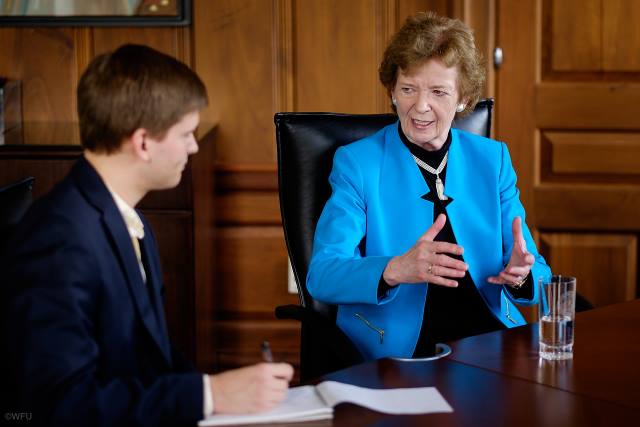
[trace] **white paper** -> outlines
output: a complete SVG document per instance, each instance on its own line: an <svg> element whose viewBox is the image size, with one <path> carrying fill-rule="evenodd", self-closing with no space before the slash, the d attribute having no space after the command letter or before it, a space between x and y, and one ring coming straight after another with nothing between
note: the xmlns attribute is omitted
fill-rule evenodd
<svg viewBox="0 0 640 427"><path fill-rule="evenodd" d="M333 407L340 403L349 402L380 412L391 414L420 414L444 412L453 412L453 410L435 387L380 389L371 389L333 381L326 381L317 385L318 392L329 406Z"/></svg>
<svg viewBox="0 0 640 427"><path fill-rule="evenodd" d="M333 417L333 407L340 403L353 403L380 412L391 414L420 414L444 412L453 412L453 410L435 387L380 389L372 389L331 381L326 381L314 386L305 386L289 388L286 399L276 408L263 413L247 415L213 415L199 422L199 427L212 426L220 426L236 424L251 424L281 422L296 422L329 419Z"/></svg>
<svg viewBox="0 0 640 427"><path fill-rule="evenodd" d="M281 421L308 421L326 419L332 418L333 412L333 408L327 405L318 394L314 386L303 386L290 388L286 398L280 405L272 410L258 414L242 415L213 415L199 422L199 426L203 427L208 426L219 426L237 424L254 423L265 423Z"/></svg>

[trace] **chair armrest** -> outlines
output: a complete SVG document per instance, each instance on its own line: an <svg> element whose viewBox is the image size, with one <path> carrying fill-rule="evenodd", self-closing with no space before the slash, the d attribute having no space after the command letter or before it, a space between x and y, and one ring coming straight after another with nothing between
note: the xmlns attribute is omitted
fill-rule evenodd
<svg viewBox="0 0 640 427"><path fill-rule="evenodd" d="M281 319L290 319L297 320L301 322L305 321L307 317L306 310L305 308L299 305L290 304L288 305L283 305L275 307L275 312L276 318Z"/></svg>
<svg viewBox="0 0 640 427"><path fill-rule="evenodd" d="M275 312L277 319L293 319L302 322L301 337L301 380L306 381L320 376L364 361L363 357L353 343L341 329L336 325L334 321L319 313L307 307L295 305L276 306Z"/></svg>

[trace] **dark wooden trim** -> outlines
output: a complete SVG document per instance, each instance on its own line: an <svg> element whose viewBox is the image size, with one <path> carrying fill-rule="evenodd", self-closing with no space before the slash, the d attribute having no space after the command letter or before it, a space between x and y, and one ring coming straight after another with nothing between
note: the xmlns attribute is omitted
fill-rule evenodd
<svg viewBox="0 0 640 427"><path fill-rule="evenodd" d="M247 165L239 164L234 165L226 164L216 164L215 171L216 192L221 193L235 191L278 191L277 165L245 164Z"/></svg>

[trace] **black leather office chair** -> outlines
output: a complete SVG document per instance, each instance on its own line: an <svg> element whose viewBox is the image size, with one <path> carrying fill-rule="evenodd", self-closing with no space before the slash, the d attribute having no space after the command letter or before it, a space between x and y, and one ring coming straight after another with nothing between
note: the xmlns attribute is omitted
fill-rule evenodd
<svg viewBox="0 0 640 427"><path fill-rule="evenodd" d="M395 114L356 115L327 113L278 113L274 116L278 154L278 170L280 205L285 238L300 298L300 306L289 305L276 307L276 317L283 319L296 319L302 322L301 341L301 380L304 381L363 361L363 357L349 339L336 325L337 307L313 299L306 289L306 278L316 225L323 208L331 193L328 179L332 166L334 153L338 147L368 136L398 119ZM471 114L453 124L454 127L485 136L490 136L493 98L479 102Z"/></svg>
<svg viewBox="0 0 640 427"><path fill-rule="evenodd" d="M19 181L0 187L0 254L4 248L5 243L12 229L18 222L26 212L32 201L32 188L35 181L33 177L28 177Z"/></svg>

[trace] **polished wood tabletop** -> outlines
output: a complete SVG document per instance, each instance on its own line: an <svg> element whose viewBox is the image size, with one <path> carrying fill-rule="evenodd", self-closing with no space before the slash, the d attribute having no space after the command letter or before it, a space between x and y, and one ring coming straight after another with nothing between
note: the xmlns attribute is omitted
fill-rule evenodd
<svg viewBox="0 0 640 427"><path fill-rule="evenodd" d="M435 386L454 409L453 413L404 416L386 415L351 404L338 404L332 421L300 424L307 426L478 426L593 426L636 425L640 419L640 299L632 302L597 309L576 315L574 354L574 360L554 362L539 360L537 324L477 336L451 343L453 353L446 358L429 362L402 362L386 359L366 363L327 375L319 380L333 380L373 388L412 387Z"/></svg>
<svg viewBox="0 0 640 427"><path fill-rule="evenodd" d="M507 376L535 382L591 398L595 398L640 409L640 299L629 302L608 306L577 314L575 319L573 360L563 361L548 361L538 358L538 324L532 324L505 331L480 335L451 343L452 353L448 359L471 366L485 369Z"/></svg>

